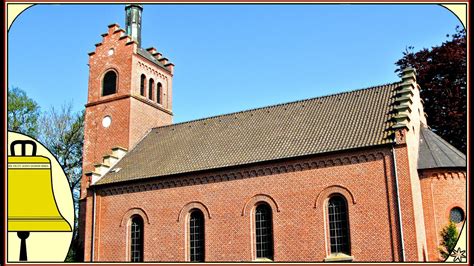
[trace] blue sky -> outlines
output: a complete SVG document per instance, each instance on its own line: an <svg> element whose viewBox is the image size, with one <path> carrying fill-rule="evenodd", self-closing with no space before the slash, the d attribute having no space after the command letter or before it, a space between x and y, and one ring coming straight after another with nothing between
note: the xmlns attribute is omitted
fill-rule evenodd
<svg viewBox="0 0 474 266"><path fill-rule="evenodd" d="M221 114L314 97L397 81L394 64L401 56L407 46L414 46L416 50L441 44L460 22L450 11L438 5L248 5L169 5L144 5L142 28L142 44L144 48L154 46L176 65L173 83L173 102L174 122L181 122ZM82 110L87 99L88 55L102 39L101 34L107 32L107 25L115 22L124 27L124 5L60 5L43 4L34 6L23 12L14 22L8 33L8 85L20 87L45 110L72 101L75 111Z"/></svg>

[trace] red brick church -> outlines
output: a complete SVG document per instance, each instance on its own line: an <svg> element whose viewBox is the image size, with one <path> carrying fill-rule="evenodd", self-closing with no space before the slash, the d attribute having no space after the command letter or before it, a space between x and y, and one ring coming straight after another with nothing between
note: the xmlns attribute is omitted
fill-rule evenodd
<svg viewBox="0 0 474 266"><path fill-rule="evenodd" d="M279 262L370 261L437 261L441 229L451 220L462 227L466 211L466 156L435 134L427 125L414 69L405 69L399 82L181 123L173 124L172 95L173 64L154 48L143 49L140 45L142 5L126 5L126 28L122 29L116 24L111 24L93 53L89 53L89 83L86 113L80 224L85 261L179 262L184 261L214 262L271 261Z"/></svg>

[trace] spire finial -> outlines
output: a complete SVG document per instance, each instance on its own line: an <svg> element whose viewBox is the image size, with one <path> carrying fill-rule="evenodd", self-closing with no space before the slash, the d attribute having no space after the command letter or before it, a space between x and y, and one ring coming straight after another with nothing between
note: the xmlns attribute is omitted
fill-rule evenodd
<svg viewBox="0 0 474 266"><path fill-rule="evenodd" d="M125 8L126 13L125 22L126 30L126 34L132 37L132 39L136 41L137 42L139 47L141 46L141 20L143 8L141 4L127 4Z"/></svg>

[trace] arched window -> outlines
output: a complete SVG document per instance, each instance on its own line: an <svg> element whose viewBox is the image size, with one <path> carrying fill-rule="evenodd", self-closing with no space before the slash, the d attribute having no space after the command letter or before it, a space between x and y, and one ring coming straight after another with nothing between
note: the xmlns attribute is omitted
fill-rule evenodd
<svg viewBox="0 0 474 266"><path fill-rule="evenodd" d="M189 226L189 237L190 259L191 262L203 262L205 257L205 227L204 216L202 212L198 209L194 209L190 211Z"/></svg>
<svg viewBox="0 0 474 266"><path fill-rule="evenodd" d="M331 196L328 202L328 217L330 236L330 242L331 254L343 253L349 255L350 255L349 233L348 220L347 204L345 198L341 195L335 195Z"/></svg>
<svg viewBox="0 0 474 266"><path fill-rule="evenodd" d="M153 100L153 95L154 95L153 91L154 87L154 80L150 78L148 88L149 89L148 94L148 98L151 100Z"/></svg>
<svg viewBox="0 0 474 266"><path fill-rule="evenodd" d="M105 96L110 95L116 93L117 77L117 73L111 70L104 75L102 86L102 96Z"/></svg>
<svg viewBox="0 0 474 266"><path fill-rule="evenodd" d="M140 94L141 96L145 96L145 87L146 77L143 73L141 76L140 85Z"/></svg>
<svg viewBox="0 0 474 266"><path fill-rule="evenodd" d="M143 219L139 216L134 216L131 220L130 231L131 235L130 240L131 247L130 245L130 256L131 262L142 262L143 260L143 238L144 226Z"/></svg>
<svg viewBox="0 0 474 266"><path fill-rule="evenodd" d="M255 212L255 221L256 253L256 259L268 259L273 260L273 239L272 216L272 212L271 207L265 203L261 203L256 206Z"/></svg>
<svg viewBox="0 0 474 266"><path fill-rule="evenodd" d="M162 85L159 81L157 84L157 102L158 104L162 104L162 96L161 98L162 92Z"/></svg>
<svg viewBox="0 0 474 266"><path fill-rule="evenodd" d="M456 224L461 222L464 221L464 211L459 207L455 207L450 210L450 217L449 217L451 222L456 223Z"/></svg>

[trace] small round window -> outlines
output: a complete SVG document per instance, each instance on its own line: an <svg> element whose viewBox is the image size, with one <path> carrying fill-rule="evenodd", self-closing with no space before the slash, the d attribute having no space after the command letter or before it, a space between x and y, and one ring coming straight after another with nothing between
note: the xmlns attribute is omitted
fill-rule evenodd
<svg viewBox="0 0 474 266"><path fill-rule="evenodd" d="M104 128L108 128L111 124L112 120L110 116L105 116L102 121L102 124Z"/></svg>
<svg viewBox="0 0 474 266"><path fill-rule="evenodd" d="M454 223L459 223L463 221L464 221L464 213L462 209L458 207L455 207L451 209L450 214L450 221L452 221Z"/></svg>

